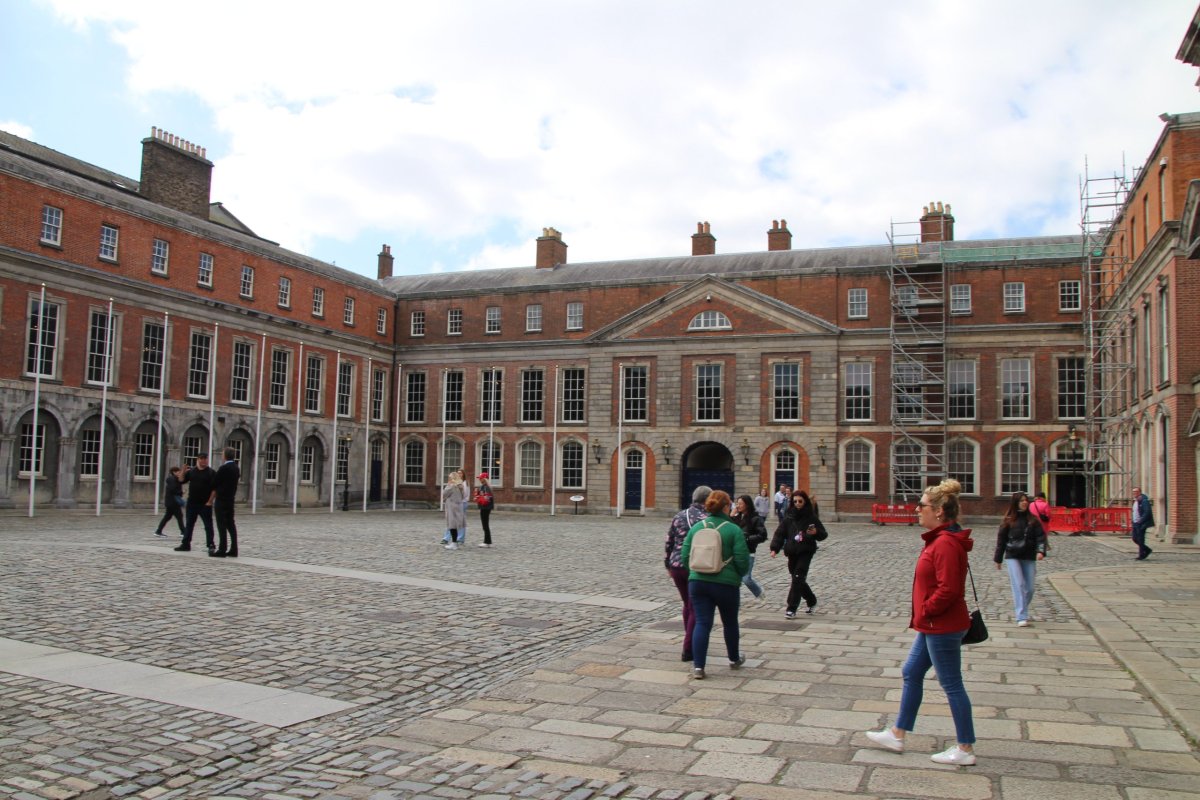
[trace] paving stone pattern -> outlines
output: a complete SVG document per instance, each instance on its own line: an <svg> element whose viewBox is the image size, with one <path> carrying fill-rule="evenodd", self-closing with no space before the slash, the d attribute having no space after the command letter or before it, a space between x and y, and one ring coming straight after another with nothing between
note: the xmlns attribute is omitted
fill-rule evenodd
<svg viewBox="0 0 1200 800"><path fill-rule="evenodd" d="M1063 798L1165 800L1200 796L1200 763L1192 743L1047 579L1056 573L1100 576L1175 562L1200 567L1196 551L1161 553L1134 568L1128 541L1055 537L1053 557L1040 565L1033 628L1013 627L1007 575L990 562L995 529L980 530L971 562L993 639L969 650L963 663L975 710L980 764L967 770L933 765L927 754L954 741L945 700L932 680L906 754L872 749L861 732L892 719L900 694L899 669L912 637L905 629L918 528L835 524L809 575L820 602L817 614L785 621L786 565L760 549L754 575L769 590L769 606L742 606L744 670L727 669L719 632L714 632L706 682L692 681L680 660L679 601L660 564L666 518L494 514L495 548L476 548L477 528L459 552L441 549L439 514L374 512L239 515L243 560L220 560L170 551L176 540L154 540L149 514L0 516L0 636L115 659L312 694L357 704L353 709L281 729L217 714L0 672L0 795L18 798L479 798L715 800L719 798ZM1195 621L1170 626L1178 637L1166 646L1176 668L1196 676ZM488 588L500 596L387 582L381 576L404 576ZM363 571L353 577L287 569L288 564ZM1141 593L1191 591L1151 580L1138 587ZM629 602L588 602L596 596Z"/></svg>

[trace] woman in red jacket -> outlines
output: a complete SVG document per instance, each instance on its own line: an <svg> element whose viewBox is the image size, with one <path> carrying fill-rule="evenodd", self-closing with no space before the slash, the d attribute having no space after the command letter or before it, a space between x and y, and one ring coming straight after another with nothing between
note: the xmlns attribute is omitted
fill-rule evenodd
<svg viewBox="0 0 1200 800"><path fill-rule="evenodd" d="M913 585L911 627L917 633L908 658L902 669L903 685L900 706L894 726L866 733L870 741L895 752L903 752L906 732L913 730L923 694L923 681L930 668L935 668L938 680L948 700L957 735L957 744L930 757L936 763L967 766L977 763L972 747L975 741L971 705L961 677L961 639L971 623L964 596L969 552L974 545L969 531L958 524L960 484L951 478L925 491L918 506L918 520L927 530L922 535L925 545L917 561Z"/></svg>

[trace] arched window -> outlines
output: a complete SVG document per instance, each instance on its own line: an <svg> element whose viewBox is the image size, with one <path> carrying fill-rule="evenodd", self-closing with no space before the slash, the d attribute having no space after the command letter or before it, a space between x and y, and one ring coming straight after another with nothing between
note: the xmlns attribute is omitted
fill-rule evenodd
<svg viewBox="0 0 1200 800"><path fill-rule="evenodd" d="M412 439L404 443L403 452L403 484L422 484L424 480L425 454L425 443L418 439Z"/></svg>
<svg viewBox="0 0 1200 800"><path fill-rule="evenodd" d="M947 449L947 476L960 482L963 494L977 494L977 461L978 447L976 443L968 439L958 439L950 442Z"/></svg>
<svg viewBox="0 0 1200 800"><path fill-rule="evenodd" d="M1031 449L1029 444L1020 440L1010 440L1000 446L998 462L1000 466L998 477L998 493L1003 496L1010 495L1016 492L1026 492L1033 485Z"/></svg>
<svg viewBox="0 0 1200 800"><path fill-rule="evenodd" d="M893 466L894 494L906 497L919 496L924 492L922 485L924 457L924 449L922 445L911 443L896 443L893 448Z"/></svg>
<svg viewBox="0 0 1200 800"><path fill-rule="evenodd" d="M456 439L446 439L443 445L442 467L440 480L444 480L448 476L451 471L455 471L463 468L463 446L462 442Z"/></svg>
<svg viewBox="0 0 1200 800"><path fill-rule="evenodd" d="M540 442L531 440L520 443L518 450L518 486L525 487L540 487L542 483L542 446Z"/></svg>
<svg viewBox="0 0 1200 800"><path fill-rule="evenodd" d="M873 453L873 444L863 440L856 440L844 444L842 463L843 467L842 479L844 492L851 493L869 494L873 493L872 471Z"/></svg>
<svg viewBox="0 0 1200 800"><path fill-rule="evenodd" d="M584 485L585 450L583 444L573 439L564 443L561 448L560 484L563 489L582 489Z"/></svg>
<svg viewBox="0 0 1200 800"><path fill-rule="evenodd" d="M696 315L691 321L688 326L688 331L707 330L727 330L732 329L732 325L728 317L722 312L714 310L706 310Z"/></svg>

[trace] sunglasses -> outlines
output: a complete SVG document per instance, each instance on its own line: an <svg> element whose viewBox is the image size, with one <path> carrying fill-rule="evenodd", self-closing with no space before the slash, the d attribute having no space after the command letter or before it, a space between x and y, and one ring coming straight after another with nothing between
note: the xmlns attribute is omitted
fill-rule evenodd
<svg viewBox="0 0 1200 800"><path fill-rule="evenodd" d="M805 502L804 498L798 497L797 498L793 498L792 502L795 503L803 503Z"/></svg>
<svg viewBox="0 0 1200 800"><path fill-rule="evenodd" d="M933 507L931 503L921 502L916 503L916 509L927 508Z"/></svg>

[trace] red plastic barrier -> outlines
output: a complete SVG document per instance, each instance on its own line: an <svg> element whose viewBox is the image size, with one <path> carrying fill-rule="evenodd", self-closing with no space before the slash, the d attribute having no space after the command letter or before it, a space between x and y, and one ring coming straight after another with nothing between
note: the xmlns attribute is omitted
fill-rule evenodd
<svg viewBox="0 0 1200 800"><path fill-rule="evenodd" d="M1091 508L1081 509L1085 529L1094 532L1115 532L1120 533L1129 532L1131 525L1131 509L1124 507L1110 507L1108 508Z"/></svg>
<svg viewBox="0 0 1200 800"><path fill-rule="evenodd" d="M880 525L891 523L913 525L917 520L917 510L916 505L900 504L872 504L871 521Z"/></svg>
<svg viewBox="0 0 1200 800"><path fill-rule="evenodd" d="M1083 515L1080 509L1053 506L1048 508L1051 518L1050 522L1046 524L1047 531L1071 535L1075 535L1085 530Z"/></svg>

